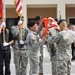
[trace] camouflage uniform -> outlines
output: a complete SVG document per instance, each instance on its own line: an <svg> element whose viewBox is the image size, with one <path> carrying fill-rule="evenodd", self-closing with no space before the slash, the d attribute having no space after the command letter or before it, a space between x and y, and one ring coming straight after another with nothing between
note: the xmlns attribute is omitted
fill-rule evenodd
<svg viewBox="0 0 75 75"><path fill-rule="evenodd" d="M27 54L26 51L27 53L27 48L25 44L22 48L19 44L19 26L14 26L16 27L12 27L11 31L12 29L12 33L14 33L13 36L14 34L15 42L13 46L14 52L14 60L16 71L16 75L26 75L26 71L28 60ZM25 41L26 40L27 32L28 34L28 29L24 28L22 30L22 35L23 39L21 40Z"/></svg>
<svg viewBox="0 0 75 75"><path fill-rule="evenodd" d="M43 45L40 46L40 50L39 63L39 73L41 74L42 73L43 75ZM39 40L41 40L42 34L41 36L41 32L38 34Z"/></svg>
<svg viewBox="0 0 75 75"><path fill-rule="evenodd" d="M40 42L39 39L36 33L30 30L27 37L27 45L28 51L28 55L30 62L30 74L28 75L38 75L39 71L39 50L40 46L42 46L44 42L41 40ZM33 39L34 38L36 39Z"/></svg>
<svg viewBox="0 0 75 75"><path fill-rule="evenodd" d="M43 73L43 45L40 46L40 50L39 63L39 73L42 75ZM43 23L41 21L37 29L37 31L36 31L39 37L40 40L42 36Z"/></svg>
<svg viewBox="0 0 75 75"><path fill-rule="evenodd" d="M57 70L55 71L57 71L57 75L70 75L71 63L71 56L72 58L71 50L72 52L71 48L71 44L75 41L75 37L74 33L70 30L68 29L66 29L60 32L54 36L52 37L48 36L47 38L47 42L51 44L52 44L56 42L56 48L57 46L56 53L56 58L57 62L56 60L56 66Z"/></svg>
<svg viewBox="0 0 75 75"><path fill-rule="evenodd" d="M46 43L46 45L48 49L48 51L50 55L52 68L52 75L56 75L56 43L52 44ZM51 32L50 36L53 36L57 34L58 32L56 29L52 28L50 28L49 31Z"/></svg>
<svg viewBox="0 0 75 75"><path fill-rule="evenodd" d="M40 54L41 54L39 58L39 73L43 73L43 46L44 45L40 46Z"/></svg>

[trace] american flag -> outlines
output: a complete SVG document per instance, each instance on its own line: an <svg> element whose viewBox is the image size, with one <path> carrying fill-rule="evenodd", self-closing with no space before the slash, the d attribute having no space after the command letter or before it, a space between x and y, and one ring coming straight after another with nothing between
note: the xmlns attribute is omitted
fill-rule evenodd
<svg viewBox="0 0 75 75"><path fill-rule="evenodd" d="M14 2L16 7L16 11L20 17L21 15L22 17L23 5L23 0L15 0Z"/></svg>
<svg viewBox="0 0 75 75"><path fill-rule="evenodd" d="M1 19L3 15L2 10L3 10L2 5L2 0L0 0L0 17Z"/></svg>

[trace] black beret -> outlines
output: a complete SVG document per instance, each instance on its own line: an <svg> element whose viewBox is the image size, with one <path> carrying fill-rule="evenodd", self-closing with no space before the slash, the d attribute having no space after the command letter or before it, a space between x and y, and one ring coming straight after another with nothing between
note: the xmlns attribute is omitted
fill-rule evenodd
<svg viewBox="0 0 75 75"><path fill-rule="evenodd" d="M62 19L58 22L58 26L61 22L65 21L66 23L66 20L64 19Z"/></svg>
<svg viewBox="0 0 75 75"><path fill-rule="evenodd" d="M43 18L41 16L37 16L36 15L35 20L39 20Z"/></svg>
<svg viewBox="0 0 75 75"><path fill-rule="evenodd" d="M30 27L34 26L36 22L34 21L36 20L30 20L27 25L29 27Z"/></svg>

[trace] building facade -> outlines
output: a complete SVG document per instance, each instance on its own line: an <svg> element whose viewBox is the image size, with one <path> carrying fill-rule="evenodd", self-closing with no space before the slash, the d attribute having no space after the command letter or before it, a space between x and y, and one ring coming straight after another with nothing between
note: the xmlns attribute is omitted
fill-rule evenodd
<svg viewBox="0 0 75 75"><path fill-rule="evenodd" d="M32 19L36 17L34 16L41 15L43 17L51 17L60 19L61 16L62 19L66 19L68 22L69 24L71 18L73 23L74 22L75 25L75 0L23 0L23 15L25 19L25 26L27 26L27 23L28 19ZM9 24L13 25L16 20L16 19L18 15L15 11L14 0L5 0L6 14L7 21L9 26L8 26L10 29L10 25Z"/></svg>

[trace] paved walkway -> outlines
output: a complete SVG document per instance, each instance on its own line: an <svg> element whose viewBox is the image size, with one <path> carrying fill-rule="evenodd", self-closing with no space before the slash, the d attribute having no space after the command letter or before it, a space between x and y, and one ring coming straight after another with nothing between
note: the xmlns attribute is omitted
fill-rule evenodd
<svg viewBox="0 0 75 75"><path fill-rule="evenodd" d="M44 75L51 75L51 64L49 58L50 60L49 55L47 51L46 52L44 48L44 61L43 65ZM15 75L15 66L13 62L14 58L13 60L13 50L11 50L12 57L11 62L11 75ZM72 61L72 66L70 67L72 67L71 71L71 75L75 75L75 61ZM28 74L29 72L29 65L28 63L27 71L27 75L30 75Z"/></svg>

